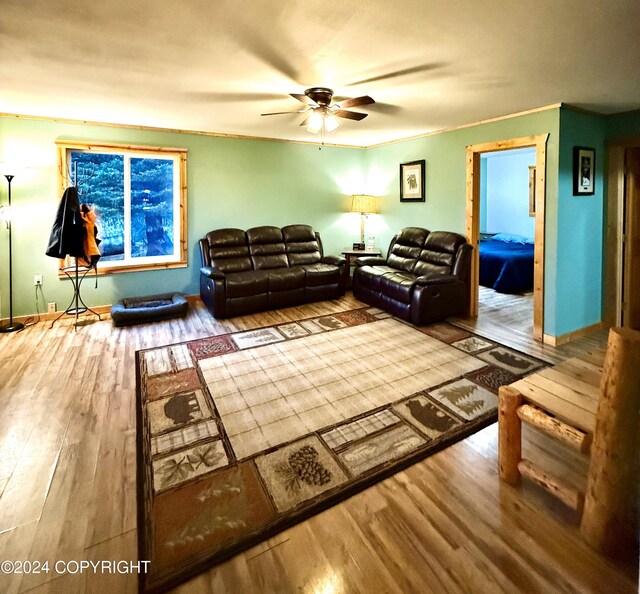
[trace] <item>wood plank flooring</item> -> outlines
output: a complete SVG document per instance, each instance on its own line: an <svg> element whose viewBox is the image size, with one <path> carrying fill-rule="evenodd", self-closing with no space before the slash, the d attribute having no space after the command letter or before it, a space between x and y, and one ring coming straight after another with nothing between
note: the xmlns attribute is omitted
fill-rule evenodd
<svg viewBox="0 0 640 594"><path fill-rule="evenodd" d="M514 488L499 481L497 470L497 424L492 426L210 570L175 590L180 593L309 592L335 593L350 592L635 592L638 586L635 565L601 558L580 538L577 518L532 484ZM135 469L135 390L134 353L139 349L351 309L362 305L349 294L343 299L221 321L215 321L198 301L185 319L120 329L113 328L109 320L88 324L74 331L69 319L51 328L44 322L13 335L0 335L0 559L41 561L74 560L137 560ZM66 593L87 592L136 592L136 574L50 573L0 575L0 592ZM524 447L546 452L558 469L580 480L586 469L585 461L532 433ZM542 350L549 360L561 360L602 343L602 335L556 349L547 346ZM541 350L531 339L517 335L515 347L535 355Z"/></svg>
<svg viewBox="0 0 640 594"><path fill-rule="evenodd" d="M565 359L606 345L608 333L605 329L594 332L557 347L542 344L533 340L533 294L518 295L502 294L488 288L479 286L479 309L477 318L453 317L451 321L461 327L552 363L557 363Z"/></svg>

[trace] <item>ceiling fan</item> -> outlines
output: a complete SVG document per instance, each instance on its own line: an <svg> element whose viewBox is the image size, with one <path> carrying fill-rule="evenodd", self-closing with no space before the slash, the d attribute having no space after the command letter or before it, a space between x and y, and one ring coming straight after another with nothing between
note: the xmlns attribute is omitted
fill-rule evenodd
<svg viewBox="0 0 640 594"><path fill-rule="evenodd" d="M297 111L265 113L261 116L278 115L292 113L303 113L307 115L299 126L306 126L308 131L315 133L322 131L331 132L339 126L338 118L344 118L359 121L365 118L368 114L360 112L349 111L344 108L366 105L376 102L368 95L343 100L339 103L331 103L333 96L333 90L325 87L312 87L305 90L304 95L293 93L289 95L308 106Z"/></svg>

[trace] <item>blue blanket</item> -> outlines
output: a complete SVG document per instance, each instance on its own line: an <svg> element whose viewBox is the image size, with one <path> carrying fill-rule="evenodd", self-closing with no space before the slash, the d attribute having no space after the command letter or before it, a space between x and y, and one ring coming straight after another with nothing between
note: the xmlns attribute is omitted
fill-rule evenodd
<svg viewBox="0 0 640 594"><path fill-rule="evenodd" d="M514 243L508 243L491 239L480 241L479 247L480 257L480 284L502 293L522 293L533 289L534 246L530 244Z"/></svg>

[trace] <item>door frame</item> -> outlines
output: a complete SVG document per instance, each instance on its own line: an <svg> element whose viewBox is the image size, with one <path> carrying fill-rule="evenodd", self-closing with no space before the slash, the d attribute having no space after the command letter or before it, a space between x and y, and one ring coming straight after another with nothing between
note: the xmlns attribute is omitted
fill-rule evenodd
<svg viewBox="0 0 640 594"><path fill-rule="evenodd" d="M607 182L605 271L604 314L605 322L610 326L621 326L623 322L623 313L622 309L623 293L624 261L623 254L625 250L624 231L624 222L626 179L625 165L627 148L640 148L640 136L624 138L608 141L608 167Z"/></svg>
<svg viewBox="0 0 640 594"><path fill-rule="evenodd" d="M472 255L470 285L470 295L468 313L469 317L478 317L479 276L479 255L480 199L480 157L484 153L531 147L536 147L535 203L534 266L533 315L533 337L540 342L544 341L543 325L544 321L544 233L546 190L546 146L549 133L535 135L466 146L466 239L474 248Z"/></svg>

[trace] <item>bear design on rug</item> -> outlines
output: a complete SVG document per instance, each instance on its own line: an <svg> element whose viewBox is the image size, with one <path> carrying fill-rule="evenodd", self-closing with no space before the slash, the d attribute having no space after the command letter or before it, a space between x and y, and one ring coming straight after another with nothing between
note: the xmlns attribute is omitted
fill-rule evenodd
<svg viewBox="0 0 640 594"><path fill-rule="evenodd" d="M412 416L424 426L440 432L444 432L454 427L457 423L450 417L430 404L423 404L416 400L411 400L407 403L407 407L410 411Z"/></svg>
<svg viewBox="0 0 640 594"><path fill-rule="evenodd" d="M172 419L175 425L182 425L194 419L191 413L200 411L200 408L195 393L189 393L187 394L179 394L172 397L168 401L164 406L164 412L167 418Z"/></svg>

